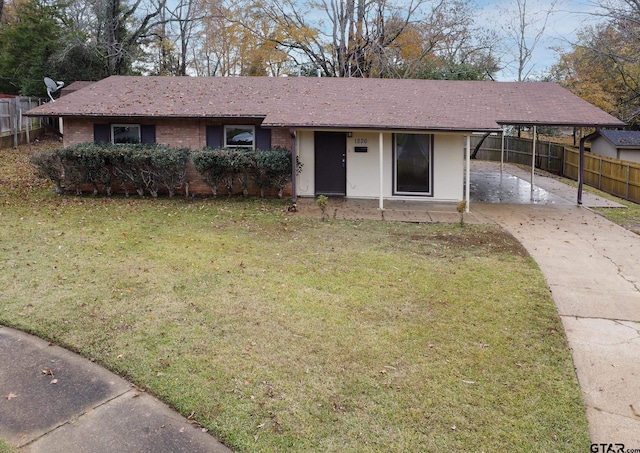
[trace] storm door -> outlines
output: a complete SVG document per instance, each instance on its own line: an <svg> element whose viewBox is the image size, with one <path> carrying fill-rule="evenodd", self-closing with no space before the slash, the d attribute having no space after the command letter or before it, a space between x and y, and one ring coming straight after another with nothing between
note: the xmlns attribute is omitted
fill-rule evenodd
<svg viewBox="0 0 640 453"><path fill-rule="evenodd" d="M346 133L342 132L326 132L316 131L314 136L315 154L315 195L341 196L346 196Z"/></svg>

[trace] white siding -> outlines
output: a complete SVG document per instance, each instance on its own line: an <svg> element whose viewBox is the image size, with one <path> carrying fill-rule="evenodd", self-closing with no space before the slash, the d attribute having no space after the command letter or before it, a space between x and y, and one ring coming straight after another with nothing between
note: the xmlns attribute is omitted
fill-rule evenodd
<svg viewBox="0 0 640 453"><path fill-rule="evenodd" d="M433 196L428 197L420 196L413 197L404 195L400 197L392 195L393 173L393 134L386 131L383 135L383 150L384 170L383 181L385 198L393 198L430 201L461 201L463 196L464 160L464 136L459 134L438 134L434 135L433 170ZM352 136L347 138L347 198L378 198L380 193L379 158L379 131L353 131ZM297 192L299 196L315 196L314 177L314 132L310 130L297 130L298 157L303 166L302 171L297 180ZM367 148L367 152L355 152L355 146Z"/></svg>
<svg viewBox="0 0 640 453"><path fill-rule="evenodd" d="M440 201L461 201L463 197L464 167L464 154L465 140L463 135L447 135L441 134L434 137L434 174L433 199Z"/></svg>
<svg viewBox="0 0 640 453"><path fill-rule="evenodd" d="M303 164L301 173L297 176L297 192L299 196L315 196L314 176L315 172L314 151L314 132L306 130L298 130L296 133L298 161Z"/></svg>
<svg viewBox="0 0 640 453"><path fill-rule="evenodd" d="M353 132L352 137L347 137L347 197L360 198L378 198L380 193L379 184L379 132ZM384 164L385 169L384 178L384 197L391 197L392 134L383 134ZM366 153L355 152L355 146L368 148Z"/></svg>

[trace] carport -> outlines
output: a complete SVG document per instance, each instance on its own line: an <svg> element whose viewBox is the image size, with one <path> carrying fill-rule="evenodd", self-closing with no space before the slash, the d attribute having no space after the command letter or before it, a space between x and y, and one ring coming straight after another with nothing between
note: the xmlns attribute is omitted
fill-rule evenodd
<svg viewBox="0 0 640 453"><path fill-rule="evenodd" d="M503 178L504 162L504 131L509 126L520 128L529 128L533 131L531 168L528 180L529 203L546 203L544 189L536 195L535 175L535 165L538 127L544 126L578 128L580 137L577 201L578 206L583 204L583 187L585 140L584 129L619 128L625 127L625 123L596 109L591 105L574 96L567 96L567 92L554 84L547 84L544 91L526 93L519 91L514 91L509 99L505 99L494 107L497 111L495 117L501 128L502 143L500 169L500 179L493 181L499 183L497 191L491 197L486 173L483 181L474 181L471 176L470 137L467 135L466 158L465 190L468 213L471 200L470 191L475 183L477 190L481 188L485 201L508 198L521 204L525 202L525 196L522 190L521 178L511 175ZM505 189L510 183L511 189Z"/></svg>

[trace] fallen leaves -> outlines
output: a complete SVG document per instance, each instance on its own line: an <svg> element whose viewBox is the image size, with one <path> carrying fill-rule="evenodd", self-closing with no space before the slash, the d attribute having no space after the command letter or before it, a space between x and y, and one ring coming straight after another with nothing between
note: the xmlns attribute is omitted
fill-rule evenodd
<svg viewBox="0 0 640 453"><path fill-rule="evenodd" d="M10 393L6 395L6 399L9 400L11 400L17 397L18 395L11 392Z"/></svg>
<svg viewBox="0 0 640 453"><path fill-rule="evenodd" d="M43 374L48 375L52 377L52 379L50 382L50 384L56 384L58 383L58 379L57 378L56 379L52 370L48 368L46 368L42 370L42 372Z"/></svg>

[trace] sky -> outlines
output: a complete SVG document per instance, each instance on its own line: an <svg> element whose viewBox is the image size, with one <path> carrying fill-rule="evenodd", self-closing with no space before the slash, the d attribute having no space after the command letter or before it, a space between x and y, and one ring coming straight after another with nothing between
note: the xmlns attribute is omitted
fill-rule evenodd
<svg viewBox="0 0 640 453"><path fill-rule="evenodd" d="M532 59L533 69L532 74L540 74L545 72L559 59L559 53L552 48L561 48L567 50L571 48L571 43L575 41L577 31L587 25L596 23L596 18L590 14L597 10L592 0L558 0L554 9L554 13L550 16L543 36L535 48ZM489 28L496 27L506 27L509 20L509 10L513 11L515 7L515 1L496 0L476 0L476 4L480 11L477 21L478 25ZM551 7L552 0L527 0L527 12L534 17L543 18L543 12ZM498 74L497 79L503 81L511 81L517 79L517 72L508 68ZM509 48L513 51L518 50L514 43Z"/></svg>

